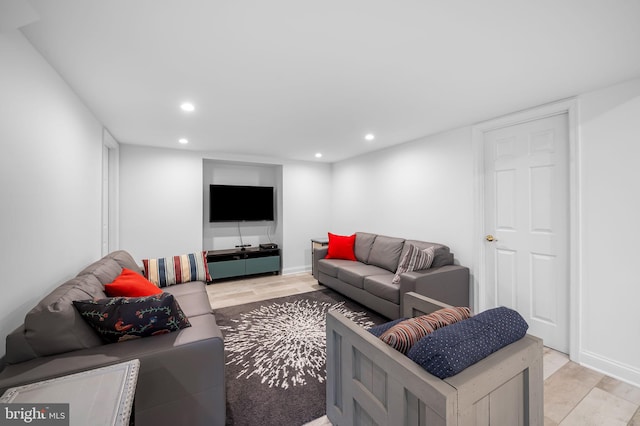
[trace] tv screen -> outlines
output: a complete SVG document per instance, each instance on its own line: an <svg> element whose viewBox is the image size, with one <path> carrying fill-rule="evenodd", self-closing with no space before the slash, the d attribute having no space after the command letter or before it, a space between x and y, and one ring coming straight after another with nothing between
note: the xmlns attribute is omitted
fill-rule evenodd
<svg viewBox="0 0 640 426"><path fill-rule="evenodd" d="M216 222L243 221L270 221L274 220L274 187L250 186L224 185L211 184L210 187L210 197L209 222Z"/></svg>

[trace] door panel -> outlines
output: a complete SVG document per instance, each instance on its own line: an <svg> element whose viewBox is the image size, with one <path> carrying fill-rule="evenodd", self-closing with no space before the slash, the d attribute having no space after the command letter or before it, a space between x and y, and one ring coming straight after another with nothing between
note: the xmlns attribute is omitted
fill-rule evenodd
<svg viewBox="0 0 640 426"><path fill-rule="evenodd" d="M530 333L542 338L547 346L568 353L569 341L569 308L568 205L568 122L567 113L490 131L484 133L485 207L485 234L495 237L485 241L485 280L484 309L501 305L515 309L528 321Z"/></svg>
<svg viewBox="0 0 640 426"><path fill-rule="evenodd" d="M502 231L515 230L516 226L517 207L516 202L516 170L498 170L496 173L496 212L495 227Z"/></svg>
<svg viewBox="0 0 640 426"><path fill-rule="evenodd" d="M539 321L546 321L547 323L554 324L558 322L558 317L557 306L549 301L548 297L555 293L555 287L554 272L557 268L556 261L556 256L532 253L531 255L532 285L531 316Z"/></svg>
<svg viewBox="0 0 640 426"><path fill-rule="evenodd" d="M517 305L517 274L517 252L510 250L497 248L496 251L496 265L497 277L496 281L497 287L496 291L497 297L497 305L512 307Z"/></svg>

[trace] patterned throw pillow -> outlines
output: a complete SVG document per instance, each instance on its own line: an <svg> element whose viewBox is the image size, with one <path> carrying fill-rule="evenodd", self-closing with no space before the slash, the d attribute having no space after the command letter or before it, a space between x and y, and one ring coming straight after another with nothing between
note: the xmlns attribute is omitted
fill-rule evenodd
<svg viewBox="0 0 640 426"><path fill-rule="evenodd" d="M454 307L441 309L430 314L412 318L399 322L380 335L379 338L395 349L405 354L409 351L414 344L427 335L442 327L447 326L471 317L470 309L466 307Z"/></svg>
<svg viewBox="0 0 640 426"><path fill-rule="evenodd" d="M192 326L171 293L161 293L163 294L137 298L118 297L95 300L72 301L75 307L85 321L94 328L103 340L108 343L120 342L132 339L163 334Z"/></svg>
<svg viewBox="0 0 640 426"><path fill-rule="evenodd" d="M206 259L206 251L165 258L151 259L143 259L143 263L145 272L145 277L154 284L159 287L166 287L171 285L193 281L202 281L207 282L213 280L210 276Z"/></svg>
<svg viewBox="0 0 640 426"><path fill-rule="evenodd" d="M396 273L392 281L395 285L400 282L400 274L416 270L428 269L433 262L435 255L435 250L433 246L421 250L411 243L405 255L398 265Z"/></svg>
<svg viewBox="0 0 640 426"><path fill-rule="evenodd" d="M439 329L417 342L407 354L409 358L421 366L434 376L443 379L457 374L493 353L525 336L528 325L519 313L506 307L498 307L478 314L472 318Z"/></svg>

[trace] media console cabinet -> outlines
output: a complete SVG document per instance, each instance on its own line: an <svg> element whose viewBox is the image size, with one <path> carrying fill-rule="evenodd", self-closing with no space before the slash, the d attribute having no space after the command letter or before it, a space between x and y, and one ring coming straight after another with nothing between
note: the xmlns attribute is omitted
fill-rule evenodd
<svg viewBox="0 0 640 426"><path fill-rule="evenodd" d="M211 250L207 252L207 261L210 274L213 280L267 273L272 273L276 274L280 273L281 263L280 249L261 249L256 247L243 250L236 249L222 250Z"/></svg>

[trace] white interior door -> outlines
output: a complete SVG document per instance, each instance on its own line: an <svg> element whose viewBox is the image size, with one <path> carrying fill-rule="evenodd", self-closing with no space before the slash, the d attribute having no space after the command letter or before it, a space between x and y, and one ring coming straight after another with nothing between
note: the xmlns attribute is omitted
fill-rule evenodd
<svg viewBox="0 0 640 426"><path fill-rule="evenodd" d="M567 113L484 132L484 152L485 262L484 308L506 306L518 311L529 324L529 333L542 338L546 346L569 353L569 171L568 156L569 142Z"/></svg>

